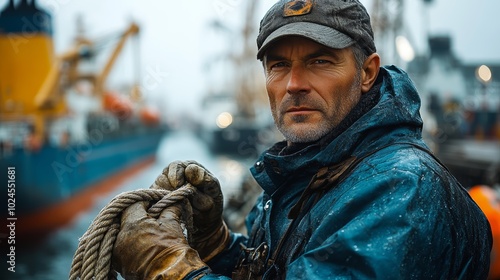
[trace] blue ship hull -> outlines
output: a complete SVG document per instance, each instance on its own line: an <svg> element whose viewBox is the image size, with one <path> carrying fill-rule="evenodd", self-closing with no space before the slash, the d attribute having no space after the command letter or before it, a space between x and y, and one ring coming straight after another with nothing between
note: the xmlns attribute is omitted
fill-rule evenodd
<svg viewBox="0 0 500 280"><path fill-rule="evenodd" d="M30 221L30 216L37 216L41 219L55 219L54 213L43 216L43 211L60 206L56 213L70 211L75 213L62 213L65 218L85 209L72 209L80 205L88 205L76 202L79 196L88 195L90 190L103 181L124 172L131 172L132 168L147 161L155 156L160 141L165 131L159 128L155 128L147 133L134 133L127 135L122 135L107 139L100 139L66 147L43 146L39 151L29 151L19 148L8 151L4 149L0 166L4 183L8 181L7 174L9 168L15 168L15 196L8 197L7 191L3 192L4 201L15 198L14 216L25 222ZM8 203L2 203L3 207L1 217L9 214ZM34 231L38 231L34 226L25 224L24 228ZM50 223L61 225L69 221L59 221ZM51 229L45 228L40 231L46 231Z"/></svg>

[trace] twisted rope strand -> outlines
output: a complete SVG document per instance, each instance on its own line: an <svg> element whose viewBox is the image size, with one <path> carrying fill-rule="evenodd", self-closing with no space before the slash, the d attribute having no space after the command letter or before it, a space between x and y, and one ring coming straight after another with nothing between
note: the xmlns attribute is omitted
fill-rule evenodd
<svg viewBox="0 0 500 280"><path fill-rule="evenodd" d="M126 208L139 201L157 201L153 206L148 209L148 214L157 219L163 210L168 207L193 195L196 189L190 184L187 184L173 191L161 189L144 189L126 192L118 195L114 198L100 211L87 230L80 239L79 244L73 258L69 280L75 280L79 279L84 280L97 279L95 280L116 279L116 272L111 271L111 261L113 246L119 232L120 226L119 216Z"/></svg>

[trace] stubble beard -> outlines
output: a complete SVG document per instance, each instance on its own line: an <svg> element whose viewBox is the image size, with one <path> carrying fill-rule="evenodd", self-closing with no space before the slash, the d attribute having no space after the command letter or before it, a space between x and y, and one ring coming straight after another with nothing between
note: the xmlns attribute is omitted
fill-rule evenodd
<svg viewBox="0 0 500 280"><path fill-rule="evenodd" d="M292 126L286 126L284 120L285 110L279 111L273 108L272 112L277 128L283 135L288 142L295 143L305 143L314 142L320 139L336 128L339 123L343 120L352 109L359 101L360 96L358 93L361 82L361 77L359 71L348 93L343 96L348 99L336 106L329 108L316 103L314 100L309 100L307 95L296 94L284 102L282 108L287 108L291 105L296 106L306 106L317 109L321 116L321 122L306 129L302 128L297 129ZM292 122L295 124L299 124L303 123L305 127L310 116L304 115L292 116ZM334 94L341 94L339 93L331 93Z"/></svg>

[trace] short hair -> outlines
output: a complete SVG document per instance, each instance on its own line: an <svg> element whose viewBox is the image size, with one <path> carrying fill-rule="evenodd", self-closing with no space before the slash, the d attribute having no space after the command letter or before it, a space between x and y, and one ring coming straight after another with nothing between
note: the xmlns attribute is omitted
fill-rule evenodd
<svg viewBox="0 0 500 280"><path fill-rule="evenodd" d="M362 68L365 61L368 57L365 53L361 47L357 42L350 47L353 53L355 61L356 66L359 71Z"/></svg>

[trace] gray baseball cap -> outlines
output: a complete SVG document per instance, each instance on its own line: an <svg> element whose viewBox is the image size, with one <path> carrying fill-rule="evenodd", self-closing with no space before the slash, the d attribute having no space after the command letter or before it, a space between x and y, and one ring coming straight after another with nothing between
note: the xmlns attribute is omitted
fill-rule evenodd
<svg viewBox="0 0 500 280"><path fill-rule="evenodd" d="M364 6L357 0L281 0L273 5L260 22L259 34L257 38L257 43L258 49L257 58L261 60L266 50L272 43L281 38L287 36L300 36L305 37L331 48L340 49L350 46L357 42L366 54L369 55L377 51L374 42L374 38L369 16Z"/></svg>

